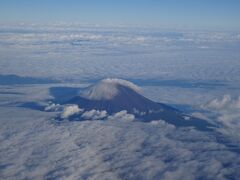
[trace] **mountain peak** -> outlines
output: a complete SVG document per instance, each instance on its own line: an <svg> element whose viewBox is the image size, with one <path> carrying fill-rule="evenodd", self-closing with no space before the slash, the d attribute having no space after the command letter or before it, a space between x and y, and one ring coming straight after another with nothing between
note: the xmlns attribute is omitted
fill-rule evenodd
<svg viewBox="0 0 240 180"><path fill-rule="evenodd" d="M64 103L67 104L75 104L87 111L95 110L100 111L106 111L109 115L115 114L122 111L132 114L139 120L144 122L148 122L154 120L160 119L165 121L178 127L183 126L192 126L202 130L209 130L208 126L212 126L208 122L191 116L186 115L176 109L164 104L155 102L147 98L140 94L140 88L132 83L128 81L120 79L104 79L99 82L89 87L82 91L80 95L76 96L69 100Z"/></svg>
<svg viewBox="0 0 240 180"><path fill-rule="evenodd" d="M139 87L131 82L121 79L115 79L117 78L111 79L112 78L108 78L102 80L96 84L89 87L82 92L81 92L80 96L87 99L92 100L110 100L112 99L120 93L121 93L121 87L126 87L124 88L130 89L136 92L136 93L140 93L141 91L140 87Z"/></svg>

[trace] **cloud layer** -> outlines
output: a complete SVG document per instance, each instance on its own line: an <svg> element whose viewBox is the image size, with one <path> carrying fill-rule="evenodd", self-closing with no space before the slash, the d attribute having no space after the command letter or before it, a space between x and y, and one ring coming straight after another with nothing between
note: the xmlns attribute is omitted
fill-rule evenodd
<svg viewBox="0 0 240 180"><path fill-rule="evenodd" d="M67 83L60 86L75 86L69 83L90 82L105 77L114 77L141 80L147 82L151 80L152 84L145 85L145 93L154 100L176 105L199 107L194 105L204 104L198 113L221 126L216 130L223 142L217 140L215 134L197 131L191 128L177 128L157 119L149 123L137 122L132 114L122 111L109 116L106 111L85 111L76 105L61 106L53 103L49 104L43 112L27 108L15 107L19 104L27 102L45 102L52 98L48 93L48 88L55 85L15 86L0 87L0 172L2 179L100 179L227 179L240 177L239 168L240 160L239 153L235 152L239 149L239 91L240 85L239 32L175 30L177 31L119 28L96 28L68 26L31 26L0 27L0 74L14 74L28 76L42 76L53 77ZM85 121L55 121L55 116L61 116L66 119L76 115L85 117ZM171 80L166 82L156 80ZM114 95L114 91L108 94Z"/></svg>
<svg viewBox="0 0 240 180"><path fill-rule="evenodd" d="M132 117L125 112L116 113L112 120L106 121L93 121L71 122L67 121L55 124L50 120L49 113L11 107L11 109L0 107L1 114L0 119L2 125L0 128L1 145L0 147L1 177L7 179L16 179L32 178L35 179L64 178L121 179L199 179L203 178L211 179L215 178L224 179L231 177L235 178L239 177L238 166L240 162L238 154L230 151L223 145L216 142L214 137L210 134L197 131L193 129L177 129L168 125L160 120L149 123L131 122ZM20 121L23 117L25 121ZM76 110L77 108L70 107Z"/></svg>
<svg viewBox="0 0 240 180"><path fill-rule="evenodd" d="M238 32L187 30L181 30L169 31L162 29L157 30L151 29L144 29L104 27L80 27L64 25L53 26L19 26L1 27L0 32L0 56L1 60L0 65L0 74L14 74L26 76L45 76L65 80L70 80L77 82L81 80L101 78L109 77L149 79L157 78L166 79L182 79L221 80L234 81L239 80L239 33Z"/></svg>

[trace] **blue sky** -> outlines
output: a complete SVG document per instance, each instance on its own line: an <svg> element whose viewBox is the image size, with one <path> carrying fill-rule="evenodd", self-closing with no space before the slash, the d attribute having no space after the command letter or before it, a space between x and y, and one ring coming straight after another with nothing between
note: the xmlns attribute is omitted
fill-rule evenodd
<svg viewBox="0 0 240 180"><path fill-rule="evenodd" d="M202 27L219 28L240 29L240 1L238 0L0 0L0 23L40 23L63 22L74 22L86 24L111 24L115 25L122 24L130 25L155 26L159 27L163 26L168 27Z"/></svg>

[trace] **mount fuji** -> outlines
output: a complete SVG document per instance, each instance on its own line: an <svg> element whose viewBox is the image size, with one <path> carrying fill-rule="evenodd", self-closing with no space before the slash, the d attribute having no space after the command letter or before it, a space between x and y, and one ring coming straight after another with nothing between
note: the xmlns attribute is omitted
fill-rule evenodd
<svg viewBox="0 0 240 180"><path fill-rule="evenodd" d="M153 120L163 120L168 123L175 125L177 127L187 127L191 126L196 128L200 130L210 130L213 125L209 124L207 121L193 117L182 112L172 107L162 103L158 103L151 100L145 97L141 93L141 89L136 85L128 81L120 79L104 79L99 82L86 88L78 95L64 102L64 104L75 104L87 111L96 110L102 111L106 111L110 115L124 110L131 114L135 116L137 120L144 122L149 122Z"/></svg>

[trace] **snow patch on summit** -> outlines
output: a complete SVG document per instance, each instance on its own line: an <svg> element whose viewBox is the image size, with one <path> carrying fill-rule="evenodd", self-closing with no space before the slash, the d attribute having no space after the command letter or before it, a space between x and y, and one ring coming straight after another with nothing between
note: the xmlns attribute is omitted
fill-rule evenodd
<svg viewBox="0 0 240 180"><path fill-rule="evenodd" d="M88 88L80 94L80 96L91 100L109 100L113 98L120 93L119 86L123 86L135 91L135 92L140 93L141 91L141 89L136 85L128 81L121 79L114 79L109 78L101 80L99 83Z"/></svg>

